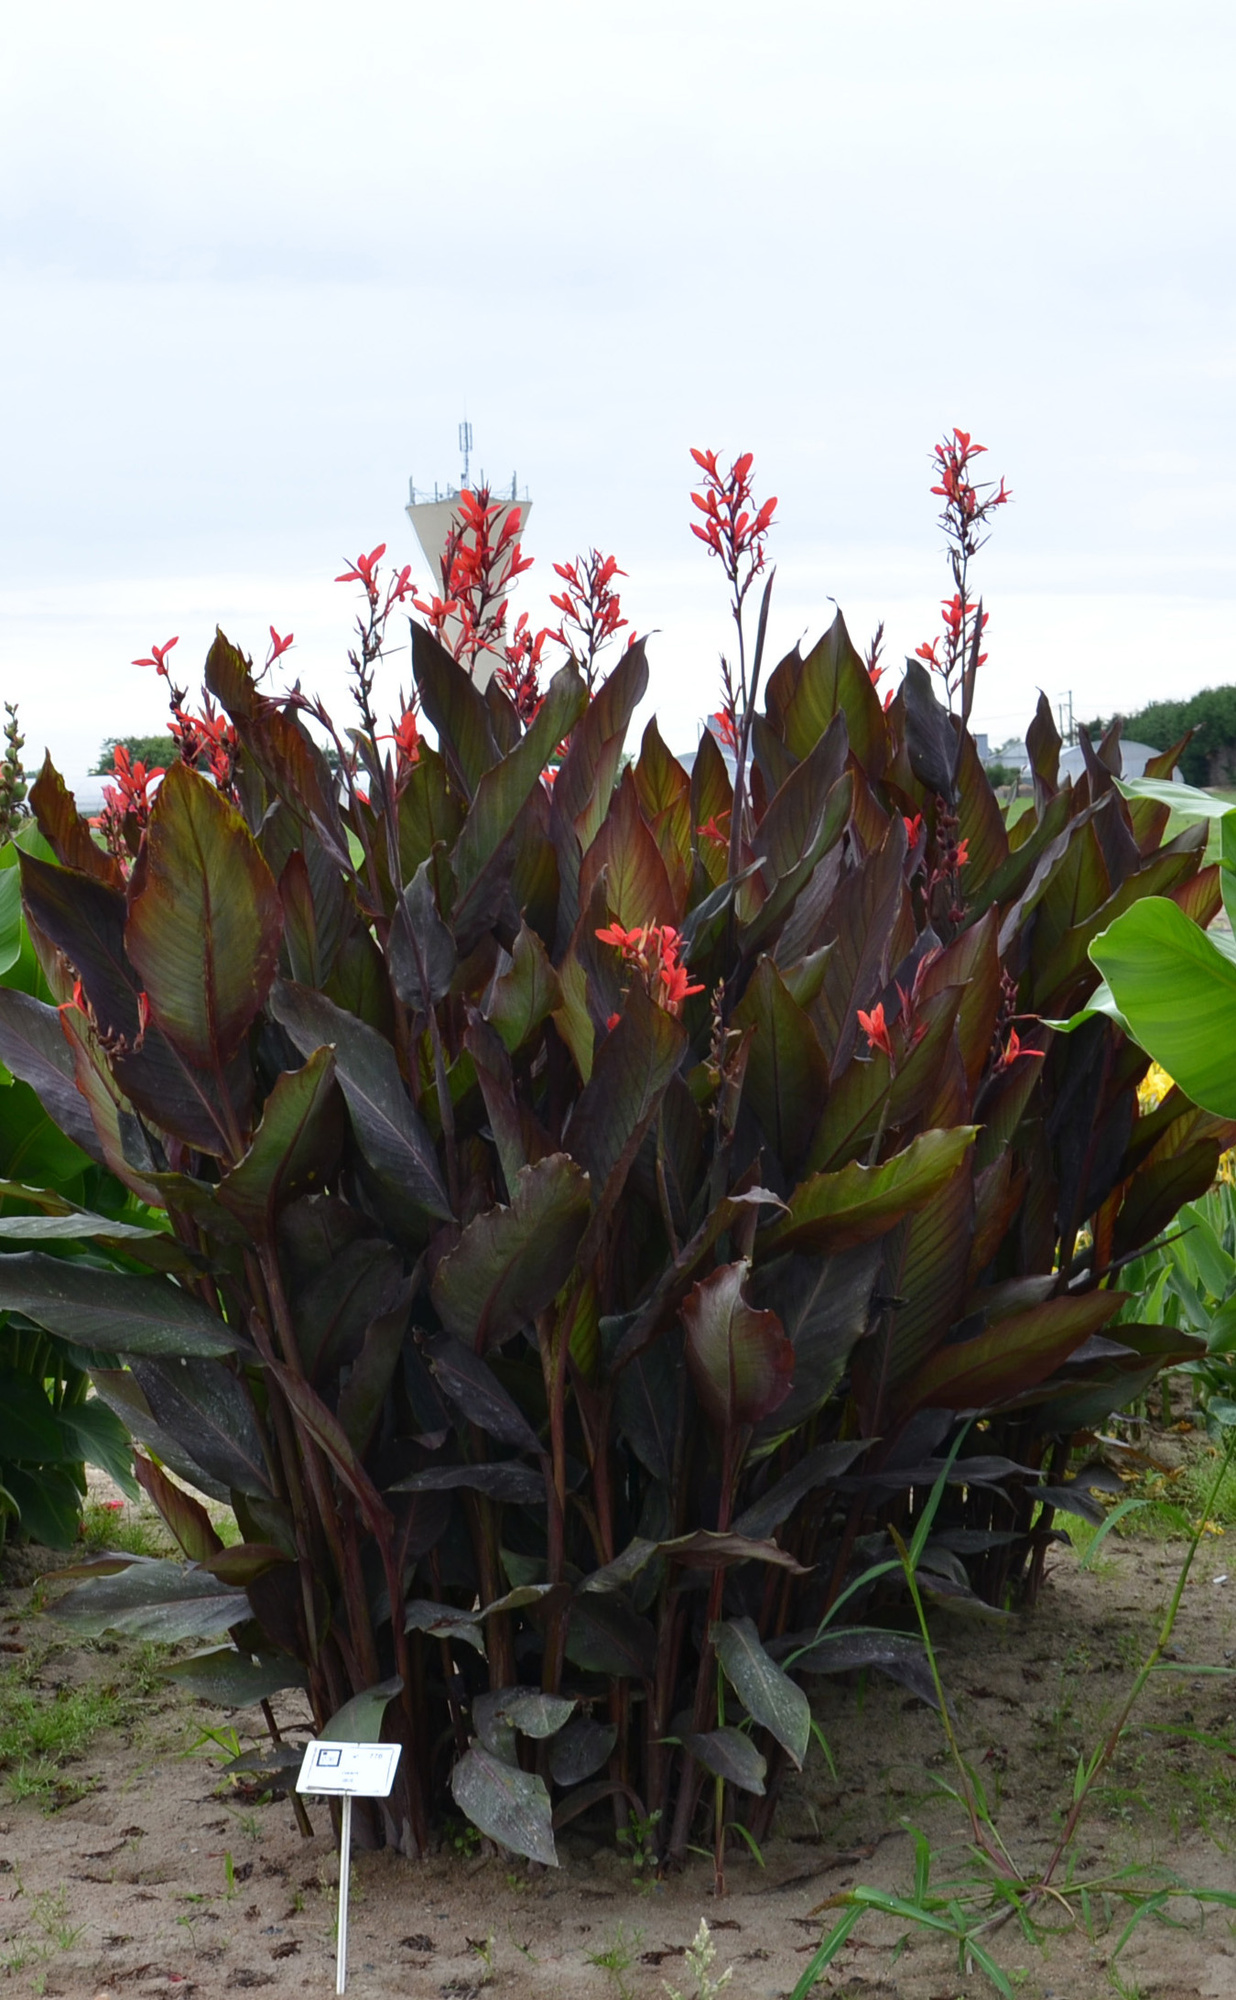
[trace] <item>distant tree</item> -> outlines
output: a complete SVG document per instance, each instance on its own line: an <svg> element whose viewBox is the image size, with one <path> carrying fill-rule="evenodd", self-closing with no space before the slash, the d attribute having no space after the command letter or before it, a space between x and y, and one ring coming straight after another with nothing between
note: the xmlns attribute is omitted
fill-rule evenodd
<svg viewBox="0 0 1236 2000"><path fill-rule="evenodd" d="M175 757L176 747L169 733L165 730L156 734L108 737L100 747L96 764L91 768L91 775L111 776L113 770L114 749L118 743L127 750L132 760L141 762L148 768L159 766L166 767Z"/></svg>
<svg viewBox="0 0 1236 2000"><path fill-rule="evenodd" d="M1000 761L993 761L984 766L989 781L993 787L1010 786L1014 784L1019 774L1017 766L1007 765Z"/></svg>
<svg viewBox="0 0 1236 2000"><path fill-rule="evenodd" d="M143 763L147 768L166 767L178 757L178 746L168 731L160 734L108 737L101 746L96 764L91 769L90 775L111 776L114 766L114 749L118 744L128 751L131 760ZM338 775L339 755L334 744L323 747L323 754L330 769ZM198 768L206 769L208 761L204 754L198 761Z"/></svg>
<svg viewBox="0 0 1236 2000"><path fill-rule="evenodd" d="M1188 698L1156 701L1123 715L1123 735L1165 749L1175 745L1192 728L1196 733L1178 760L1183 780L1198 786L1232 782L1236 767L1236 685L1226 684L1204 689ZM1110 723L1110 718L1097 718L1086 727L1096 741Z"/></svg>

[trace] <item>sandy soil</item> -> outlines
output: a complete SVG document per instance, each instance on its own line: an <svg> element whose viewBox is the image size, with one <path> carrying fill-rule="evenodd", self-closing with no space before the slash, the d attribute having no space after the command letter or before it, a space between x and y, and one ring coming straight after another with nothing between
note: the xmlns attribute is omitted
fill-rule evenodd
<svg viewBox="0 0 1236 2000"><path fill-rule="evenodd" d="M905 1892L915 1865L905 1818L930 1831L939 1881L965 1866L965 1828L934 1780L948 1774L938 1720L902 1688L876 1679L864 1689L818 1683L816 1710L835 1754L835 1776L817 1746L790 1788L763 1866L735 1851L728 1898L717 1904L703 1860L667 1882L643 1887L612 1844L567 1831L559 1871L539 1871L497 1855L445 1852L421 1865L370 1852L354 1860L349 1992L361 1999L650 2000L672 1984L693 2000L682 1952L706 1915L733 2000L780 2000L792 1991L829 1917L810 1914L828 1897L863 1882ZM211 1746L185 1754L205 1728L229 1722L244 1740L261 1734L256 1712L224 1717L162 1684L138 1703L131 1727L98 1735L50 1799L0 1797L0 1992L135 1999L164 1994L214 1996L259 1989L272 2000L333 1991L336 1851L324 1805L313 1805L314 1838L301 1838L286 1799L251 1804L218 1774L225 1755ZM940 1629L943 1671L957 1710L962 1747L990 1784L1004 1841L1025 1871L1048 1854L1069 1799L1078 1752L1108 1726L1174 1581L1180 1552L1169 1545L1109 1539L1099 1576L1083 1573L1067 1551L1058 1556L1036 1612L998 1625L951 1622ZM1078 1837L1076 1875L1089 1878L1135 1863L1170 1868L1188 1884L1236 1889L1236 1693L1229 1677L1174 1671L1157 1678ZM1092 1938L1059 1907L1044 1918L1053 1929L1036 1942L1008 1924L991 1943L1015 1990L1031 2000L1082 2000L1112 1992L1145 2000L1236 2000L1236 1921L1175 1904L1183 1929L1144 1922L1112 1965L1123 1916L1108 1927L1096 1894ZM857 2000L959 2000L991 1991L981 1973L958 1970L954 1948L914 1935L899 1953L900 1926L874 1917L861 1926L816 1990ZM19 1666L46 1693L124 1676L127 1653L117 1645L74 1646L31 1601L29 1553L0 1596L0 1665ZM1187 1591L1174 1648L1177 1667L1236 1665L1236 1551L1229 1539L1206 1542Z"/></svg>

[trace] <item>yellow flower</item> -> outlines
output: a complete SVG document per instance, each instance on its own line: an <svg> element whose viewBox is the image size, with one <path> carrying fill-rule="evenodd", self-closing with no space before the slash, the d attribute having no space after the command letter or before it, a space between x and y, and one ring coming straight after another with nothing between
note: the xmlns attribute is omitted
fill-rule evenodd
<svg viewBox="0 0 1236 2000"><path fill-rule="evenodd" d="M1139 1110L1142 1116L1148 1115L1160 1105L1174 1086L1173 1079L1159 1063L1152 1063L1138 1087ZM1218 1164L1216 1178L1217 1182L1236 1187L1236 1148L1222 1154Z"/></svg>

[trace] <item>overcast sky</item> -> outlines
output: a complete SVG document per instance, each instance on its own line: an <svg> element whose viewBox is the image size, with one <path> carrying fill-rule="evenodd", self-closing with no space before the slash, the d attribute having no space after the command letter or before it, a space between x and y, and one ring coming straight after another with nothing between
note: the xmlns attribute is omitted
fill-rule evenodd
<svg viewBox="0 0 1236 2000"><path fill-rule="evenodd" d="M0 696L20 698L28 752L84 771L102 737L161 726L160 684L128 661L177 632L182 672L197 673L215 624L261 655L270 622L298 639L287 661L309 686L337 695L351 609L340 560L382 540L411 560L406 485L459 477L456 426L467 408L482 466L534 494L519 608L543 614L552 561L597 544L630 571L623 604L652 642L653 691L668 739L685 748L714 700L716 656L728 639L723 577L689 533L690 444L755 452L758 495L779 494L773 636L779 649L819 631L839 602L860 646L883 616L894 660L935 632L946 575L928 464L933 440L954 423L975 433L1014 492L975 574L992 616L975 721L998 741L1027 721L1037 687L1073 694L1079 717L1236 676L1236 301L1233 7L1129 0L795 0L629 0L621 8L546 0L446 6L215 0L209 9L58 1L7 13L0 73L0 404L3 442Z"/></svg>

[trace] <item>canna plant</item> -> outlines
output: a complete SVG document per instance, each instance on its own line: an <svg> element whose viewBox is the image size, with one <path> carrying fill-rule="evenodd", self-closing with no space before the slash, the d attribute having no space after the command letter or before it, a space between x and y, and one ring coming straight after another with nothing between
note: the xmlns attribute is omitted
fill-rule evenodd
<svg viewBox="0 0 1236 2000"><path fill-rule="evenodd" d="M1154 892L1201 919L1219 894L1193 832L1161 846L1166 810L1120 796L1108 739L1070 787L1045 702L1031 730L1035 803L1007 828L967 728L973 659L951 713L919 660L884 705L839 616L809 653L790 652L761 684L768 588L755 642L728 680L733 761L707 733L688 772L649 721L629 762L625 742L649 675L641 641L592 690L572 658L522 710L496 677L483 689L423 625L411 629L415 696L387 741L373 723L371 642L356 660L361 724L345 741L298 689L276 699L222 633L205 662L212 769L173 761L146 812L120 814L104 851L48 761L30 797L50 853L21 857L23 903L51 997L31 1011L0 998L0 1054L169 1227L143 1242L148 1273L99 1269L100 1218L79 1214L76 1241L0 1259L0 1303L75 1346L136 1440L136 1472L178 1536L189 1566L113 1559L60 1605L71 1620L209 1640L195 1684L266 1692L304 1678L318 1727L382 1727L404 1746L395 1794L368 1833L423 1853L448 1798L506 1848L552 1863L556 1828L597 1807L656 1828L677 1857L709 1812L720 1867L733 1788L757 1839L784 1769L806 1756L811 1716L795 1675L875 1664L929 1686L908 1639L881 1626L871 1537L912 1530L938 1477L945 1495L917 1546L936 1601L1033 1593L1055 1508L1092 1504L1065 1475L1070 1439L1199 1343L1182 1331L1111 1322L1121 1265L1207 1184L1235 1125L1176 1096L1149 1119L1137 1115L1144 1058L1109 1018L1059 1038L1043 1022L1081 1007L1096 980L1087 947L1117 912ZM769 508L706 511L736 591L761 567ZM243 1540L223 1550L206 1511L166 1470L234 1508ZM703 455L711 492L749 490L749 459L727 477ZM393 601L366 557L369 611Z"/></svg>

